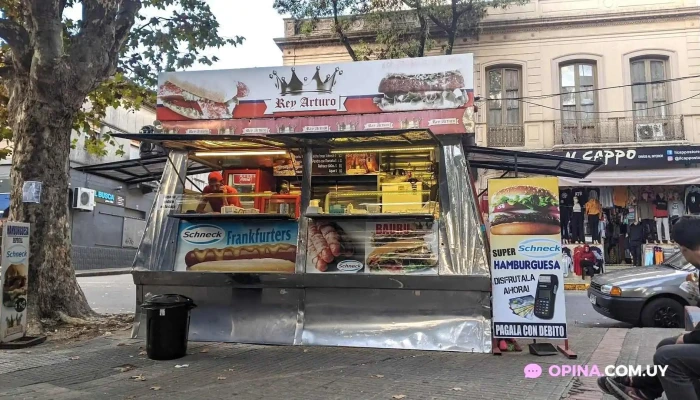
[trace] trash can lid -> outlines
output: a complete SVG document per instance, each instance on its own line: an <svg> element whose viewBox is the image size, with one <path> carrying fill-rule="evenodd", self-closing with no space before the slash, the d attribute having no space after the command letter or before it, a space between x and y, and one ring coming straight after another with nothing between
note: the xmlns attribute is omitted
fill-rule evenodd
<svg viewBox="0 0 700 400"><path fill-rule="evenodd" d="M158 295L155 295L147 298L142 305L143 308L149 307L153 308L185 306L194 307L195 305L192 299L188 297L182 295L176 294L162 294Z"/></svg>

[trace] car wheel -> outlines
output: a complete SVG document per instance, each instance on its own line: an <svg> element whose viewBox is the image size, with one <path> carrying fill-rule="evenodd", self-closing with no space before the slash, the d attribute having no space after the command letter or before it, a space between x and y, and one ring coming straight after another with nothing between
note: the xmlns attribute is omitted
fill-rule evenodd
<svg viewBox="0 0 700 400"><path fill-rule="evenodd" d="M679 302L670 298L657 298L647 304L642 311L641 316L641 322L643 327L679 328L683 326L683 320L684 306Z"/></svg>

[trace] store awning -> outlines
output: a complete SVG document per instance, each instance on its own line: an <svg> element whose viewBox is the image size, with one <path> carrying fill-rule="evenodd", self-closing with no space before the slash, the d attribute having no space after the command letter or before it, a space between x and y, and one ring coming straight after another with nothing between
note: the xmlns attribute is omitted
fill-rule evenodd
<svg viewBox="0 0 700 400"><path fill-rule="evenodd" d="M123 182L126 184L135 184L156 181L160 180L167 163L169 162L168 157L164 155L123 161L84 166L75 168L76 170L98 176ZM217 168L201 163L195 160L190 159L188 163L187 174L192 175L210 172Z"/></svg>
<svg viewBox="0 0 700 400"><path fill-rule="evenodd" d="M559 182L560 186L643 186L700 185L700 168L678 168L674 169L636 170L598 171L592 173L583 179L579 178L560 177Z"/></svg>
<svg viewBox="0 0 700 400"><path fill-rule="evenodd" d="M603 164L603 162L575 159L562 156L548 155L538 153L509 150L475 146L466 146L465 150L470 166L474 168L517 172L581 179L586 177Z"/></svg>

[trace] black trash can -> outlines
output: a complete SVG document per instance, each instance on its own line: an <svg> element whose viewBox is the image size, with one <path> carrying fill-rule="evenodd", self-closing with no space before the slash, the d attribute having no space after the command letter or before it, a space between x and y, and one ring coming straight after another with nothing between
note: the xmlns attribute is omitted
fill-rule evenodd
<svg viewBox="0 0 700 400"><path fill-rule="evenodd" d="M147 321L147 331L146 336L148 358L155 360L171 360L186 356L188 339L190 316L190 311L196 306L191 298L175 294L164 294L150 297L140 306L146 311Z"/></svg>

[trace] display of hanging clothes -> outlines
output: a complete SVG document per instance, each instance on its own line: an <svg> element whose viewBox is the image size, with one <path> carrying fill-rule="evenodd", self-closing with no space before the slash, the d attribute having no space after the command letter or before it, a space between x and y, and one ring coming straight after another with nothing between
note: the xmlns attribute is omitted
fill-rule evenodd
<svg viewBox="0 0 700 400"><path fill-rule="evenodd" d="M628 189L626 186L613 187L613 202L614 206L621 207L628 207L628 200L629 196Z"/></svg>
<svg viewBox="0 0 700 400"><path fill-rule="evenodd" d="M644 261L643 265L645 266L649 266L654 265L654 247L652 246L644 246Z"/></svg>
<svg viewBox="0 0 700 400"><path fill-rule="evenodd" d="M657 247L654 247L654 264L657 265L662 264L664 260L664 255L663 248L659 246L655 246Z"/></svg>
<svg viewBox="0 0 700 400"><path fill-rule="evenodd" d="M685 209L688 214L696 215L700 215L700 186L692 185L687 187L685 191Z"/></svg>
<svg viewBox="0 0 700 400"><path fill-rule="evenodd" d="M582 269L580 262L581 262L581 255L583 252L583 246L577 246L574 250L573 260L574 266L574 271L577 276L583 276L583 272Z"/></svg>
<svg viewBox="0 0 700 400"><path fill-rule="evenodd" d="M596 246L591 246L591 250L594 254L596 258L596 264L597 270L595 271L598 275L604 273L605 263L603 252L601 248Z"/></svg>
<svg viewBox="0 0 700 400"><path fill-rule="evenodd" d="M571 233L571 243L581 243L585 242L584 225L584 216L582 207L579 201L578 197L574 197L574 204L572 208L572 214L570 223Z"/></svg>
<svg viewBox="0 0 700 400"><path fill-rule="evenodd" d="M560 190L560 221L561 235L563 240L567 242L571 239L571 232L570 223L572 216L574 203L572 193L570 189Z"/></svg>
<svg viewBox="0 0 700 400"><path fill-rule="evenodd" d="M666 242L670 240L669 217L668 206L668 202L665 197L664 192L657 194L656 198L654 201L654 218L656 222L657 241L661 242L662 240ZM662 239L662 233L664 234Z"/></svg>
<svg viewBox="0 0 700 400"><path fill-rule="evenodd" d="M603 208L612 208L615 206L614 201L613 188L611 187L601 187L600 190L599 200Z"/></svg>

